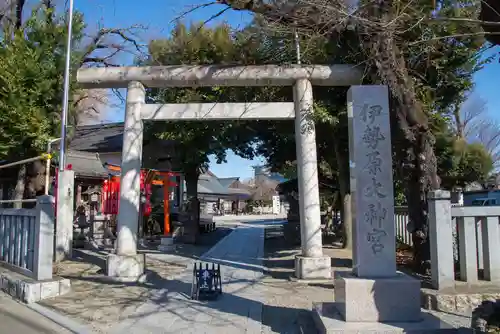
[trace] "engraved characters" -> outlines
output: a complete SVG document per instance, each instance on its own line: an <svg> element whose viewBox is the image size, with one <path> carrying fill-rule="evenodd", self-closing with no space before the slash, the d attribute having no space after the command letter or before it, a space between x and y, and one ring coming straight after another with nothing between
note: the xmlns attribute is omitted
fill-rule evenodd
<svg viewBox="0 0 500 334"><path fill-rule="evenodd" d="M365 222L370 225L370 231L367 235L367 240L371 245L372 252L376 255L384 251L384 245L383 240L387 235L383 224L387 217L387 210L383 205L380 200L385 198L387 194L382 184L377 178L378 174L382 172L382 160L378 149L380 143L384 142L386 138L375 121L383 113L383 108L379 105L371 105L365 104L362 109L360 115L361 119L366 125L362 138L362 141L368 150L367 156L367 162L363 169L371 175L371 182L364 188L363 195L371 201L368 206L368 210L365 214Z"/></svg>

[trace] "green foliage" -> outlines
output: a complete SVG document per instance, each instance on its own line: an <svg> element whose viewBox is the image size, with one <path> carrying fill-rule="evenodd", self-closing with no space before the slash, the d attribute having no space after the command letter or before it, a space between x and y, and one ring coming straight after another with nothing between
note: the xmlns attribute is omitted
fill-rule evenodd
<svg viewBox="0 0 500 334"><path fill-rule="evenodd" d="M490 155L480 143L468 144L463 140L450 135L440 134L436 139L436 155L438 159L438 164L439 174L442 180L443 189L452 189L458 187L464 188L468 184L472 182L483 182L487 180L489 174L493 169L493 163Z"/></svg>
<svg viewBox="0 0 500 334"><path fill-rule="evenodd" d="M460 37L452 37L464 29L463 22L442 21L432 22L420 18L431 12L433 17L471 17L477 9L477 3L461 0L456 7L457 1L439 1L436 11L430 1L404 3L411 28L405 31L397 42L404 53L411 79L416 83L417 95L430 121L431 130L438 139L435 150L438 160L438 172L443 181L443 187L451 187L483 179L492 168L488 154L479 145L466 145L459 149L455 142L454 135L448 130L451 126L451 116L455 106L464 102L473 86L473 75L492 59L482 59L483 39L477 35L478 25L466 27L471 34ZM347 160L347 145L346 88L335 88L314 87L316 132L318 152L319 173L336 184L346 178L340 175L339 160L335 154L336 150ZM360 49L359 37L354 32L344 31L331 40L323 36L308 36L300 40L303 64L316 63L324 64L343 63L355 64L372 63L366 56L366 51ZM272 168L283 173L295 168L295 145L293 124L266 124L268 131L263 128L259 132L260 144L257 150L267 158ZM296 63L295 47L292 34L268 31L265 23L260 22L248 29L252 31L262 63ZM408 189L405 178L405 167L408 157L408 143L397 129L406 126L398 121L393 113L393 145L395 173L395 192L398 204L405 203L404 189ZM368 68L364 84L368 84L378 76L372 68ZM449 154L442 154L443 150Z"/></svg>
<svg viewBox="0 0 500 334"><path fill-rule="evenodd" d="M314 105L314 118L316 125L316 139L318 152L320 177L326 185L325 189L338 189L339 172L337 159L334 148L334 140L341 142L341 146L345 149L343 156L347 156L347 128L346 87L313 87ZM258 134L259 140L257 152L266 158L271 169L287 175L291 178L296 177L296 165L295 130L293 122L259 122ZM301 64L310 64L357 63L362 61L357 37L352 33L339 40L330 40L324 36L309 36L300 38L299 43L302 51ZM287 64L296 62L296 52L294 38L288 33L278 32L268 29L266 22L257 21L242 32L247 35L256 54L255 58L261 63L275 63ZM266 89L265 101L293 101L292 91L288 88L276 89ZM271 92L273 96L267 96Z"/></svg>
<svg viewBox="0 0 500 334"><path fill-rule="evenodd" d="M33 12L30 18L24 23L23 27L10 35L5 30L0 41L0 158L15 159L31 156L43 152L49 138L56 137L59 130L59 118L61 106L66 28L63 18L54 14L53 9L48 9L42 6ZM83 22L81 15L77 14L75 18L74 31L76 40L82 38Z"/></svg>
<svg viewBox="0 0 500 334"><path fill-rule="evenodd" d="M484 40L479 25L461 21L447 20L445 18L462 18L469 19L475 16L478 11L479 2L471 0L437 0L434 4L428 1L414 2L409 2L406 12L411 16L407 24L412 28L405 30L401 37L401 47L407 60L407 67L412 78L416 84L418 97L428 113L437 111L443 116L448 116L455 106L462 103L473 88L473 75L487 63L492 61L492 57L482 58L484 48ZM441 20L422 20L423 15L428 15L432 12L431 16Z"/></svg>
<svg viewBox="0 0 500 334"><path fill-rule="evenodd" d="M183 163L179 167L184 170L197 170L201 167L208 167L209 155L215 155L219 163L225 161L226 149L233 149L236 154L250 159L253 155L253 150L250 144L255 136L253 131L242 122L235 121L231 122L196 122L192 122L157 122L150 124L146 127L145 138L156 138L172 140L176 142L177 158ZM189 64L193 65L208 64L233 64L242 62L240 57L243 41L237 34L233 34L228 26L224 25L209 29L199 25L193 25L188 28L180 23L173 31L170 37L166 39L152 41L149 46L150 56L146 63L153 65L172 65ZM184 88L152 89L148 90L148 101L156 103L179 103L249 101L253 100L252 91L240 88L202 87L200 88Z"/></svg>

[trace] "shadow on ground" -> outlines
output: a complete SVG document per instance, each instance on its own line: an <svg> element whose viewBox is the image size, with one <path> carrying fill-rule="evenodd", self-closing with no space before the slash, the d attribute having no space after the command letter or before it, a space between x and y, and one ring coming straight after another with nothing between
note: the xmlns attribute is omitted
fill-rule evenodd
<svg viewBox="0 0 500 334"><path fill-rule="evenodd" d="M113 331L123 332L146 325L167 323L175 317L178 325L185 323L188 328L210 326L217 326L223 328L243 328L247 316L260 324L267 313L278 316L282 320L264 323L274 333L301 333L291 329L298 320L297 315L302 311L284 306L263 305L261 301L253 300L251 290L258 282L241 279L231 279L229 283L222 286L225 292L217 301L199 302L190 300L192 286L189 282L190 271L180 267L174 268L169 264L163 269L156 263L147 270L147 280L142 283L121 283L108 281L102 273L105 262L104 254L91 254L76 250L73 263L81 265L85 263L89 266L75 275L61 275L72 279L73 291L68 295L49 300L45 300L42 304L90 325L95 329L106 332ZM177 326L174 332L183 331ZM234 315L240 316L240 320L235 319ZM158 332L168 332L163 329Z"/></svg>
<svg viewBox="0 0 500 334"><path fill-rule="evenodd" d="M270 226L266 228L265 243L265 259L264 261L265 273L275 279L288 279L294 275L295 256L301 253L300 247L291 245L285 240L282 226ZM331 259L331 265L334 270L347 270L352 268L352 259L349 252L348 253L332 240L331 244L325 245L324 250Z"/></svg>
<svg viewBox="0 0 500 334"><path fill-rule="evenodd" d="M146 266L149 279L143 284L124 284L105 281L106 260L109 250L90 251L86 250L74 249L72 260L62 262L55 267L55 274L65 278L71 279L71 290L68 294L51 299L43 300L41 304L84 323L89 324L97 330L105 331L122 319L132 315L145 301L154 297L163 286L164 281L172 279L186 270L187 266L212 247L219 241L230 233L234 229L221 227L214 232L200 235L200 244L194 245L179 245L175 251L170 252L169 261L164 261L162 253L151 247L139 251L147 254Z"/></svg>
<svg viewBox="0 0 500 334"><path fill-rule="evenodd" d="M263 315L262 320L264 326L275 329L279 333L316 333L316 329L310 312L312 303L321 301L325 298L333 297L333 284L300 284L290 281L290 277L294 276L294 261L295 255L300 254L300 248L289 244L285 239L282 226L267 226L266 230L264 246L264 264L266 276L263 281L268 285L269 293L268 300L263 308ZM277 305L286 305L289 309L290 318L284 318L278 311Z"/></svg>
<svg viewBox="0 0 500 334"><path fill-rule="evenodd" d="M266 226L266 236L264 244L264 278L259 282L241 279L231 278L229 283L223 286L224 294L219 300L205 303L194 302L189 299L191 291L189 264L198 259L209 249L233 230L229 228L220 228L215 232L201 236L200 245L181 245L167 257L169 261L161 261L160 253L151 248L142 250L147 253L147 280L143 283L120 283L107 281L104 276L106 252L96 252L90 254L86 251L75 251L73 261L64 262L58 275L72 279L72 291L67 295L44 301L42 304L82 322L89 324L95 329L102 332L108 332L119 323L124 323L123 333L135 323L139 326L146 317L153 323L162 324L169 318L189 324L206 324L208 316L211 322L219 323L223 326L236 326L234 315L251 318L262 323L265 333L316 333L310 312L312 302L332 301L333 297L333 284L316 286L295 283L288 280L294 271L294 257L300 250L295 247L287 246L280 225ZM257 296L250 290L255 288L265 292L262 300L254 300ZM348 262L339 261L337 262L348 266ZM261 310L252 313L248 309ZM250 264L257 259L249 259Z"/></svg>

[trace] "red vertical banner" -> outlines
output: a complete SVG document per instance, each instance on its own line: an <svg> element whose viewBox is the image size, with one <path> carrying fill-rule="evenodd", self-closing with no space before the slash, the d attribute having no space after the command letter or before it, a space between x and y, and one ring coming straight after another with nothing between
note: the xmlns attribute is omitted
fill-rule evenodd
<svg viewBox="0 0 500 334"><path fill-rule="evenodd" d="M104 180L102 188L101 203L101 211L103 214L107 214L107 210L106 206L108 201L109 183L109 181L108 180Z"/></svg>
<svg viewBox="0 0 500 334"><path fill-rule="evenodd" d="M118 183L115 177L113 177L112 191L111 193L110 212L113 214L117 214L118 209L119 197L119 190Z"/></svg>
<svg viewBox="0 0 500 334"><path fill-rule="evenodd" d="M141 170L140 177L140 187L141 193L145 198L145 203L140 203L141 206L142 204L142 213L145 217L150 215L152 211L151 202L151 195L152 191L151 184L146 184L148 172L145 170Z"/></svg>
<svg viewBox="0 0 500 334"><path fill-rule="evenodd" d="M120 178L118 177L113 177L112 180L111 200L110 203L110 214L114 215L118 214L119 206L119 202L120 182Z"/></svg>
<svg viewBox="0 0 500 334"><path fill-rule="evenodd" d="M143 211L145 216L149 216L150 215L152 211L151 198L152 192L152 188L151 184L146 184L144 190L145 195L146 199L146 203L144 205L144 209Z"/></svg>
<svg viewBox="0 0 500 334"><path fill-rule="evenodd" d="M119 209L120 183L120 177L114 176L109 179L110 180L105 180L103 184L102 204L102 210L104 214L117 214ZM146 184L146 180L147 174L145 170L141 170L140 177L140 186L141 194L145 196L146 200L146 203L142 203L139 205L143 205L143 214L147 216L151 214L152 210L151 202L152 188L151 184Z"/></svg>
<svg viewBox="0 0 500 334"><path fill-rule="evenodd" d="M168 172L167 174L163 174L163 192L164 200L163 198L164 206L164 235L166 236L170 235L171 230L170 225L170 215L169 217L170 210L169 206L170 194L169 187L170 189L170 175Z"/></svg>

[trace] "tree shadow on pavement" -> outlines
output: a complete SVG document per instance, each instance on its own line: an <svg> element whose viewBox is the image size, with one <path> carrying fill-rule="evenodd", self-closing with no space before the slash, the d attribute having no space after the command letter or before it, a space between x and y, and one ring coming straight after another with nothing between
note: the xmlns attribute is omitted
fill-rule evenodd
<svg viewBox="0 0 500 334"><path fill-rule="evenodd" d="M244 279L228 279L223 286L224 293L215 301L195 301L190 299L192 271L185 269L174 277L168 278L154 271L147 271L146 281L142 283L128 283L114 282L101 275L85 276L77 278L82 282L87 283L96 294L83 296L82 294L73 297L67 296L67 302L59 305L50 303L46 305L60 312L83 320L88 323L93 323L94 327L109 332L120 332L133 331L141 326L153 327L158 326L158 331L163 333L170 332L164 326L175 321L175 328L172 328L172 333L188 329L198 328L208 330L216 327L222 330L239 328L245 332L249 317L255 326L261 326L264 308L282 319L268 324L273 333L300 333L294 330L300 310L284 307L263 305L265 298L255 286L259 281ZM96 317L97 314L109 314L111 309L115 309L115 316L112 321L104 317ZM121 290L121 294L107 300L107 296ZM86 316L77 312L82 309L86 310ZM109 291L102 296L103 291Z"/></svg>

